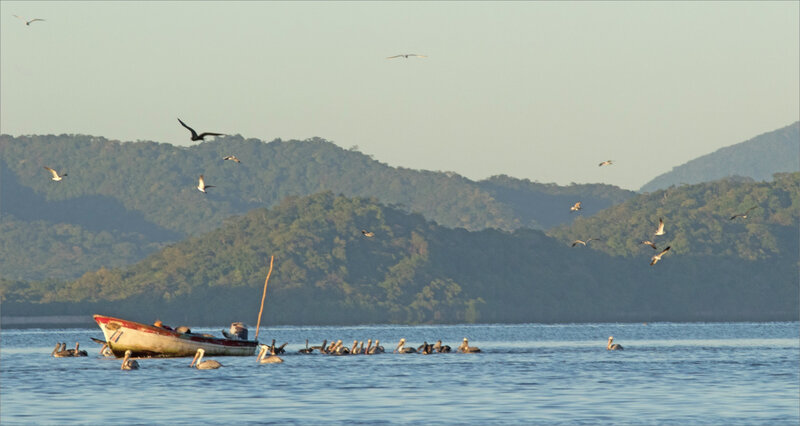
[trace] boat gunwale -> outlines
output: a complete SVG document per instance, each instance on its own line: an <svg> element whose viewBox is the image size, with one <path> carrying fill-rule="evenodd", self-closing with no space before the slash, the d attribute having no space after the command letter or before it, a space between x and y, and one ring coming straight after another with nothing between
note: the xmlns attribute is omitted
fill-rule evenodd
<svg viewBox="0 0 800 426"><path fill-rule="evenodd" d="M182 344L201 345L212 345L232 350L255 349L258 344L258 340L240 340L216 337L192 333L182 333L172 330L137 322L98 314L94 314L93 318L105 333L105 329L114 330L108 325L115 326L120 329L126 329L135 332L157 335L164 338L173 339L177 342L185 342ZM148 356L165 356L170 357L174 356L162 352L154 351L141 351L140 349L139 353ZM113 352L117 355L115 345L111 342L110 346ZM239 355L231 354L231 356L243 356Z"/></svg>

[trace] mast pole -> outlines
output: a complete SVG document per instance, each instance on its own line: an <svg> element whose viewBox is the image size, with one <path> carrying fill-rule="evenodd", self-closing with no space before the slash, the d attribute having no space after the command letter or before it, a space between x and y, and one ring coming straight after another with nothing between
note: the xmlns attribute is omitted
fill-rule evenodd
<svg viewBox="0 0 800 426"><path fill-rule="evenodd" d="M270 264L267 276L266 277L264 287L259 314L258 315L257 326L254 340L258 341L258 337L260 329L260 324L261 318L263 311L264 303L267 289L268 281L270 277L273 268L274 254L270 260Z"/></svg>

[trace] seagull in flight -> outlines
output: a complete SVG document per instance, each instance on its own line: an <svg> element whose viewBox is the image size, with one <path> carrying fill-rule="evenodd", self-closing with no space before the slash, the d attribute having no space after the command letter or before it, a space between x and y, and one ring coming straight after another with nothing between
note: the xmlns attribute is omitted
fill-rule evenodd
<svg viewBox="0 0 800 426"><path fill-rule="evenodd" d="M229 160L233 161L237 163L238 163L242 162L234 155L228 155L223 158L223 160Z"/></svg>
<svg viewBox="0 0 800 426"><path fill-rule="evenodd" d="M643 240L645 241L641 241L641 244L648 245L654 249L657 249L657 247L652 241L648 240Z"/></svg>
<svg viewBox="0 0 800 426"><path fill-rule="evenodd" d="M39 18L35 18L31 20L25 20L25 18L23 18L17 15L12 15L15 17L23 20L27 26L30 26L31 23L38 21L46 21L43 19Z"/></svg>
<svg viewBox="0 0 800 426"><path fill-rule="evenodd" d="M650 264L651 266L656 264L666 252L670 250L670 246L667 246L665 249L658 254L652 256Z"/></svg>
<svg viewBox="0 0 800 426"><path fill-rule="evenodd" d="M428 57L426 55L414 54L398 54L400 55L396 55L385 58L388 59L398 58L402 57L404 58L415 57L424 58Z"/></svg>
<svg viewBox="0 0 800 426"><path fill-rule="evenodd" d="M191 132L191 140L193 141L204 140L205 137L210 136L220 136L225 135L221 133L205 132L198 135L196 131L187 125L178 117L180 124Z"/></svg>
<svg viewBox="0 0 800 426"><path fill-rule="evenodd" d="M663 235L667 232L664 231L664 223L662 219L663 218L659 218L659 225L654 235L658 236Z"/></svg>
<svg viewBox="0 0 800 426"><path fill-rule="evenodd" d="M730 217L730 220L733 220L738 217L743 217L741 218L746 219L748 216L749 212L758 207L757 205L755 206L753 206L746 210L745 213L737 213Z"/></svg>
<svg viewBox="0 0 800 426"><path fill-rule="evenodd" d="M611 165L613 164L613 160L607 160L602 162L597 166L606 166Z"/></svg>
<svg viewBox="0 0 800 426"><path fill-rule="evenodd" d="M200 175L198 181L197 189L202 192L206 194L206 189L208 188L215 187L212 185L205 185L205 183L203 175Z"/></svg>
<svg viewBox="0 0 800 426"><path fill-rule="evenodd" d="M571 247L575 247L577 244L581 244L585 246L586 246L588 242L593 241L591 240L601 241L600 239L594 238L590 238L585 241L577 239L571 244Z"/></svg>
<svg viewBox="0 0 800 426"><path fill-rule="evenodd" d="M59 175L57 171L49 167L45 166L44 165L44 169L48 170L52 175L52 180L57 182L62 180L64 178L63 177L67 176L67 172L61 175Z"/></svg>
<svg viewBox="0 0 800 426"><path fill-rule="evenodd" d="M366 237L374 237L374 233L363 229L362 228L361 233Z"/></svg>
<svg viewBox="0 0 800 426"><path fill-rule="evenodd" d="M576 202L570 209L570 211L577 211L581 210L582 207L581 206L582 203L580 202Z"/></svg>

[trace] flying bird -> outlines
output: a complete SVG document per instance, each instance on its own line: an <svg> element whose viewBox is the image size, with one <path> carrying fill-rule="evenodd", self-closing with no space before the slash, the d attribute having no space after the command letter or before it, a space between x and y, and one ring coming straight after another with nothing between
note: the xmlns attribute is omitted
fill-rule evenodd
<svg viewBox="0 0 800 426"><path fill-rule="evenodd" d="M30 26L31 23L38 21L46 21L43 19L39 18L35 18L31 20L26 20L23 18L17 15L12 15L15 17L20 19L24 21L27 26Z"/></svg>
<svg viewBox="0 0 800 426"><path fill-rule="evenodd" d="M205 183L203 175L200 175L198 181L197 189L202 192L206 194L206 189L208 188L215 187L212 185L205 185Z"/></svg>
<svg viewBox="0 0 800 426"><path fill-rule="evenodd" d="M182 126L191 131L191 140L194 141L203 140L207 136L220 136L225 135L221 133L205 132L198 135L196 131L187 125L178 117L178 120Z"/></svg>
<svg viewBox="0 0 800 426"><path fill-rule="evenodd" d="M657 247L652 241L648 240L643 240L645 241L641 241L641 244L648 245L654 249L657 249Z"/></svg>
<svg viewBox="0 0 800 426"><path fill-rule="evenodd" d="M361 233L366 237L374 237L374 233L370 231L367 231L363 229L362 228Z"/></svg>
<svg viewBox="0 0 800 426"><path fill-rule="evenodd" d="M242 162L234 155L228 155L223 158L223 160L229 160L233 161L237 163L238 163Z"/></svg>
<svg viewBox="0 0 800 426"><path fill-rule="evenodd" d="M600 163L599 162L599 166L605 166L612 165L613 161L614 160L607 160Z"/></svg>
<svg viewBox="0 0 800 426"><path fill-rule="evenodd" d="M400 55L396 55L385 58L388 59L398 58L402 57L404 58L415 57L424 58L428 57L426 55L414 54L398 54Z"/></svg>
<svg viewBox="0 0 800 426"><path fill-rule="evenodd" d="M741 213L735 214L729 218L731 219L729 220L733 220L738 217L743 217L741 218L746 219L748 216L749 212L758 207L757 205L755 206L753 206L746 210L745 213Z"/></svg>
<svg viewBox="0 0 800 426"><path fill-rule="evenodd" d="M57 182L62 180L63 178L67 176L67 173L66 173L59 175L59 173L55 170L49 167L43 165L44 169L45 169L49 171L52 175L52 180Z"/></svg>
<svg viewBox="0 0 800 426"><path fill-rule="evenodd" d="M663 218L659 218L659 225L654 235L658 236L663 235L667 232L664 231L664 223L662 219Z"/></svg>
<svg viewBox="0 0 800 426"><path fill-rule="evenodd" d="M581 202L576 202L570 209L570 211L577 211L581 210Z"/></svg>
<svg viewBox="0 0 800 426"><path fill-rule="evenodd" d="M670 250L670 246L667 246L665 249L658 254L652 256L650 264L651 266L656 264L666 252Z"/></svg>
<svg viewBox="0 0 800 426"><path fill-rule="evenodd" d="M600 239L594 238L590 238L585 241L577 239L571 244L571 247L575 247L577 244L581 244L585 246L587 245L587 243L593 240L600 241Z"/></svg>

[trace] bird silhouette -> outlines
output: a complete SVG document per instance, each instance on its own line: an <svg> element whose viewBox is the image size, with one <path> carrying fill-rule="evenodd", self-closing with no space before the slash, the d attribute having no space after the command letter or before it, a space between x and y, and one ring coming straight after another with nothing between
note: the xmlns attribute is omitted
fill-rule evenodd
<svg viewBox="0 0 800 426"><path fill-rule="evenodd" d="M45 169L49 171L52 175L51 179L54 181L60 181L64 178L63 177L67 176L67 173L66 173L59 175L59 173L55 170L49 167L43 165L44 169Z"/></svg>
<svg viewBox="0 0 800 426"><path fill-rule="evenodd" d="M197 189L201 192L206 193L206 189L214 187L213 185L206 185L204 179L203 175L200 175L198 181Z"/></svg>
<svg viewBox="0 0 800 426"><path fill-rule="evenodd" d="M400 55L396 55L388 57L385 59L402 58L400 57L404 58L415 57L424 58L428 57L426 55L414 54L398 54Z"/></svg>
<svg viewBox="0 0 800 426"><path fill-rule="evenodd" d="M20 19L24 21L27 26L30 26L31 23L38 21L46 21L43 19L39 18L35 18L31 20L27 20L17 15L12 15L15 17Z"/></svg>
<svg viewBox="0 0 800 426"><path fill-rule="evenodd" d="M743 217L741 218L746 219L748 216L749 212L758 207L759 206L752 206L743 213L737 213L730 217L730 220L733 220L738 217Z"/></svg>
<svg viewBox="0 0 800 426"><path fill-rule="evenodd" d="M604 166L611 165L613 164L613 160L607 160L602 162L597 166Z"/></svg>
<svg viewBox="0 0 800 426"><path fill-rule="evenodd" d="M652 256L650 264L651 266L656 264L666 252L670 250L670 246L667 246L665 249L658 254Z"/></svg>
<svg viewBox="0 0 800 426"><path fill-rule="evenodd" d="M570 209L570 211L577 211L581 210L582 207L581 206L582 203L580 202L576 202Z"/></svg>
<svg viewBox="0 0 800 426"><path fill-rule="evenodd" d="M233 161L237 163L238 163L242 162L234 155L228 155L223 158L223 160L229 160Z"/></svg>
<svg viewBox="0 0 800 426"><path fill-rule="evenodd" d="M363 230L362 228L361 233L366 237L374 237L374 233L369 231Z"/></svg>
<svg viewBox="0 0 800 426"><path fill-rule="evenodd" d="M191 132L191 140L193 141L204 140L205 137L210 136L220 136L225 135L221 133L205 132L199 134L193 129L187 125L178 117L180 124Z"/></svg>

